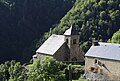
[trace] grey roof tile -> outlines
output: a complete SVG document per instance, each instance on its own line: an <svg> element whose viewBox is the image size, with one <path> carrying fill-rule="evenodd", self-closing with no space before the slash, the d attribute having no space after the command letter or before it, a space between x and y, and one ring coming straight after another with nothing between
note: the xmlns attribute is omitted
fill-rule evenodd
<svg viewBox="0 0 120 81"><path fill-rule="evenodd" d="M52 55L65 43L64 38L64 36L62 35L56 35L54 34L52 35L40 46L36 52L37 53L47 54Z"/></svg>
<svg viewBox="0 0 120 81"><path fill-rule="evenodd" d="M119 60L120 60L120 44L107 43L103 43L99 42L100 45L98 46L91 46L91 47L85 55L85 56L94 57L102 58L106 59Z"/></svg>

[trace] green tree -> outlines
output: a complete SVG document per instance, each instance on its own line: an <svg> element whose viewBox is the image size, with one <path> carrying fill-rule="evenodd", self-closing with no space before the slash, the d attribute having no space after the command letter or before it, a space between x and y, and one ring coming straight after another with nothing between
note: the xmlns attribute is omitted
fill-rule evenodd
<svg viewBox="0 0 120 81"><path fill-rule="evenodd" d="M22 66L20 62L11 61L11 66L10 64L9 71L10 77L9 81L26 81L26 77L27 79L26 75L27 71L24 66Z"/></svg>
<svg viewBox="0 0 120 81"><path fill-rule="evenodd" d="M118 31L117 32L113 34L111 41L113 43L119 43L120 45L120 30Z"/></svg>
<svg viewBox="0 0 120 81"><path fill-rule="evenodd" d="M55 59L48 57L42 61L39 60L39 59L31 66L27 75L28 76L27 81L66 81L65 75L63 69L62 71L60 67L62 63L55 60Z"/></svg>
<svg viewBox="0 0 120 81"><path fill-rule="evenodd" d="M43 74L42 70L43 72L42 67L40 63L40 60L38 59L39 60L35 60L37 61L33 63L32 66L29 67L29 72L27 74L27 81L44 81L44 76L43 78L44 72Z"/></svg>
<svg viewBox="0 0 120 81"><path fill-rule="evenodd" d="M0 67L0 81L5 81L6 79L6 69L4 64L1 64Z"/></svg>
<svg viewBox="0 0 120 81"><path fill-rule="evenodd" d="M66 80L65 77L64 71L62 71L60 65L61 67L62 63L55 60L56 59L50 58L47 57L42 63L42 66L44 75L45 81L65 81Z"/></svg>

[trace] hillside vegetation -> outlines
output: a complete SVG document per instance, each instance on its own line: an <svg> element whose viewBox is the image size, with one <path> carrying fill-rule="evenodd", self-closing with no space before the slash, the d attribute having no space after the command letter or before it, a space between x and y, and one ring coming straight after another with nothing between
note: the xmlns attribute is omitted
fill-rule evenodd
<svg viewBox="0 0 120 81"><path fill-rule="evenodd" d="M111 40L109 40L109 42L116 43L120 44L120 29L115 33L114 33Z"/></svg>
<svg viewBox="0 0 120 81"><path fill-rule="evenodd" d="M72 80L75 80L80 79L80 81L88 81L82 78L84 71L84 67L82 65L68 64L60 62L50 57L47 57L42 60L38 59L34 59L34 60L33 64L31 61L30 63L26 65L27 64L21 64L21 63L14 60L10 61L6 61L5 63L1 64L0 65L0 81L69 81L70 77L69 79L69 70L72 76ZM70 69L71 66L71 71Z"/></svg>
<svg viewBox="0 0 120 81"><path fill-rule="evenodd" d="M65 65L63 63L59 62L52 58L46 58L45 60L41 61L39 59L35 62L32 64L26 65L28 66L23 65L19 62L17 62L14 60L10 61L10 62L8 61L3 64L0 64L0 81L68 81L66 77L64 69L66 68L62 68L61 65Z"/></svg>
<svg viewBox="0 0 120 81"><path fill-rule="evenodd" d="M119 24L120 18L120 0L76 0L76 1L71 10L60 20L59 24L55 25L53 29L50 29L50 31L45 33L43 37L43 40L47 39L50 35L54 33L57 34L63 34L65 30L69 27L70 27L71 24L75 24L79 26L80 37L80 41L82 49L86 52L88 49L90 45L89 43L96 40L106 42L111 39L114 33L120 29L120 22ZM39 47L39 42L38 45ZM117 40L119 40L118 38ZM41 40L40 41L41 43Z"/></svg>

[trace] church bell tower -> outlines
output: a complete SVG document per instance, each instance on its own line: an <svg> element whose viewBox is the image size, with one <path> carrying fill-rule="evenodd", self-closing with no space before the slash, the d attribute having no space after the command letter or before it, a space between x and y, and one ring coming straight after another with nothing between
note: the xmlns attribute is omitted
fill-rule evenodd
<svg viewBox="0 0 120 81"><path fill-rule="evenodd" d="M64 34L65 38L65 40L70 50L70 59L68 60L73 61L83 61L84 59L84 53L80 48L79 44L79 40L80 38L79 33L76 26L75 25L71 25L71 27L67 30L66 30Z"/></svg>

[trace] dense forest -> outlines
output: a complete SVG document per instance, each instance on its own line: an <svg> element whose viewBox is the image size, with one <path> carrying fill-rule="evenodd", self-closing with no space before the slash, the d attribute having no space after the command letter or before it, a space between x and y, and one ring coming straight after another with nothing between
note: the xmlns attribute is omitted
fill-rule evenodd
<svg viewBox="0 0 120 81"><path fill-rule="evenodd" d="M0 63L5 61L14 59L23 62L28 62L32 56L35 52L35 46L37 42L42 36L44 32L49 30L52 26L53 25L59 22L59 21L68 11L73 5L75 1L76 0L0 0L0 58Z"/></svg>

